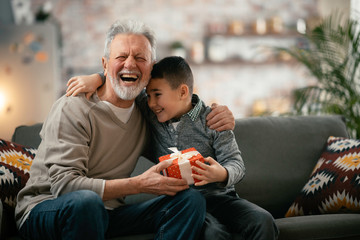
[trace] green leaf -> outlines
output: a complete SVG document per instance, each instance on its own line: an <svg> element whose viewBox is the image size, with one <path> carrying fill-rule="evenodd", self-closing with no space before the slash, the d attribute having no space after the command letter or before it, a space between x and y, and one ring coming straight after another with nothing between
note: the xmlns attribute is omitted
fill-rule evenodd
<svg viewBox="0 0 360 240"><path fill-rule="evenodd" d="M309 49L304 49L295 47L285 48L276 48L276 51L285 51L308 69L309 73L317 79L317 85L294 90L294 102L293 109L296 114L340 114L345 117L349 133L352 137L360 138L360 72L359 68L360 58L360 25L358 21L346 17L338 11L325 18L313 29L302 36L308 41Z"/></svg>

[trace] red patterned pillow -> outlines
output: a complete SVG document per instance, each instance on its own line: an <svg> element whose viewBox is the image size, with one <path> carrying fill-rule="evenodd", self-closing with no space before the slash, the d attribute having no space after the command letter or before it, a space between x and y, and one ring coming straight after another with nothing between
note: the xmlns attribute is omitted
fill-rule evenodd
<svg viewBox="0 0 360 240"><path fill-rule="evenodd" d="M36 153L36 149L32 148L25 147L21 145L0 139L0 195L2 203L11 207L15 207L16 203L16 198L17 194L25 185L29 177L29 170Z"/></svg>
<svg viewBox="0 0 360 240"><path fill-rule="evenodd" d="M288 217L303 215L310 215L332 213L341 213L360 212L360 140L333 137L329 137L327 143L326 148L320 157L308 181L289 209L285 216Z"/></svg>

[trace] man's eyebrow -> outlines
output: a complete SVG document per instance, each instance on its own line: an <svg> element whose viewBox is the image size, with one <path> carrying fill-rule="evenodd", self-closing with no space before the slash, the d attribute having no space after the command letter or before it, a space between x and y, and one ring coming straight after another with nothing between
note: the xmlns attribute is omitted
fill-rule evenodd
<svg viewBox="0 0 360 240"><path fill-rule="evenodd" d="M121 52L117 53L115 57L127 56L129 55L125 52Z"/></svg>
<svg viewBox="0 0 360 240"><path fill-rule="evenodd" d="M147 54L142 53L144 52L140 52L133 55L138 56L145 56Z"/></svg>

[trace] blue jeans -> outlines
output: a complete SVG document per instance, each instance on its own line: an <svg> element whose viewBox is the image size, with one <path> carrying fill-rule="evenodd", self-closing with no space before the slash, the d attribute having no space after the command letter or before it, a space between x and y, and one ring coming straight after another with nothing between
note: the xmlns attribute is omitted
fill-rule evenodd
<svg viewBox="0 0 360 240"><path fill-rule="evenodd" d="M127 205L110 211L106 210L101 199L96 193L86 190L82 190L69 193L52 200L48 200L40 203L32 209L28 218L24 223L20 230L20 234L26 239L103 239L106 237L113 237L138 233L144 233L151 232L156 234L155 239L196 239L199 235L205 218L206 206L204 197L197 191L192 189L188 189L177 194L173 197L167 196L161 196L139 204Z"/></svg>

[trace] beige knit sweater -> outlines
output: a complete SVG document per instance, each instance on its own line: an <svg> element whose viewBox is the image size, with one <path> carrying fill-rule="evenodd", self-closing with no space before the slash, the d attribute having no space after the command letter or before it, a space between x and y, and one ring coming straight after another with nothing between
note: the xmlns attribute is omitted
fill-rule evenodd
<svg viewBox="0 0 360 240"><path fill-rule="evenodd" d="M62 97L54 104L40 133L42 140L30 171L30 177L24 189L20 191L15 212L18 227L23 221L24 216L37 204L48 199L52 199L69 192L84 189L92 190L102 197L104 189L104 181L108 179L126 178L130 176L145 145L146 137L146 123L136 105L129 120L126 124L120 121L114 114L111 109L94 94L88 101L83 94L78 97ZM124 204L123 199L115 199L105 202L105 207L114 208Z"/></svg>

